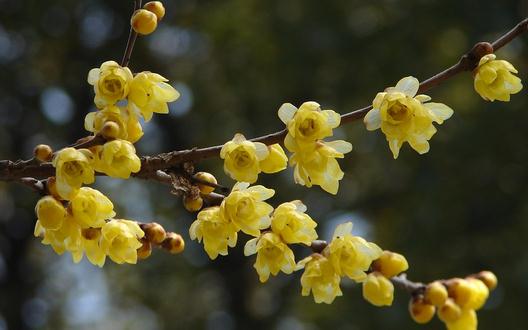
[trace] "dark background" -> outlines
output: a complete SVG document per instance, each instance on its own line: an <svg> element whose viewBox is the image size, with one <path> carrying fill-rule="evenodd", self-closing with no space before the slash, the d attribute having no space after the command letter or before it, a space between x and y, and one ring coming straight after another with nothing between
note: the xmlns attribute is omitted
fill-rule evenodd
<svg viewBox="0 0 528 330"><path fill-rule="evenodd" d="M171 115L157 117L144 127L146 134L137 146L140 154L223 143L240 131L250 138L283 128L275 112L284 101L298 104L311 99L342 113L369 104L377 92L409 74L422 80L456 62L476 41L492 40L528 15L527 1L391 0L353 1L251 0L171 1L165 1L167 15L154 35L139 39L130 65L133 71L149 70L163 74L183 95L171 108ZM260 182L277 190L272 204L301 198L319 224L319 236L328 239L337 223L353 220L355 232L387 249L402 252L411 264L410 278L424 281L464 275L488 268L497 274L501 283L479 315L480 329L525 329L527 324L528 254L526 247L528 228L528 99L524 90L507 103L486 103L473 91L471 74L462 74L429 93L435 101L446 103L456 111L433 138L430 153L420 156L406 145L395 162L380 131L368 132L360 121L335 130L337 137L353 142L354 150L340 163L346 173L336 198L318 189L294 185L291 168L277 175L261 175ZM32 236L35 219L33 209L38 196L26 187L0 182L0 329L443 329L437 318L427 326L415 325L407 314L408 295L398 290L392 308L375 308L362 299L360 287L343 280L344 295L328 306L314 303L312 297L300 297L299 273L271 278L267 284L259 284L252 258L242 257L244 236L228 256L210 262L200 245L188 239L188 227L193 219L166 187L145 181L99 178L96 186L112 198L121 217L144 221L155 220L184 235L188 247L182 255L171 256L159 250L139 265L116 265L109 261L102 270L86 262L74 265L69 256L58 256ZM47 143L58 148L84 136L83 117L93 109L93 91L86 81L87 72L107 60L120 60L125 46L132 1L74 1L0 0L0 159L29 158L36 143ZM527 34L500 50L497 55L512 62L526 82L528 66ZM212 171L223 185L234 184L223 174L221 161L214 159L199 164L199 169ZM308 251L295 253L302 258Z"/></svg>

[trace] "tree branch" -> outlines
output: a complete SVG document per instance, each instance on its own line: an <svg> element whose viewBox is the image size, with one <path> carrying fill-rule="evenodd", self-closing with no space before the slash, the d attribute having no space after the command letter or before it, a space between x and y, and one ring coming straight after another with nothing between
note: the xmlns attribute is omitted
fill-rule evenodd
<svg viewBox="0 0 528 330"><path fill-rule="evenodd" d="M121 66L126 67L128 66L131 56L135 43L136 40L138 36L138 33L133 30L132 26L131 26L124 55L121 62ZM142 4L142 0L134 0L134 12L139 9L140 9Z"/></svg>
<svg viewBox="0 0 528 330"><path fill-rule="evenodd" d="M424 93L462 72L471 71L476 67L481 57L487 54L498 50L522 34L528 31L528 18L525 18L512 29L501 36L492 43L479 42L454 65L439 73L421 82L418 93ZM222 145L173 151L152 156L145 156L141 157L142 166L140 171L133 176L148 179L155 178L156 171L169 169L187 162L198 162L205 159L219 156ZM43 179L54 175L54 169L50 163L39 164L32 160L22 161L0 160L0 181L16 181L23 177L32 177L38 179ZM264 143L268 145L282 143L287 133L287 129L263 136L251 139L251 141ZM373 106L369 105L359 109L346 113L341 116L342 123L349 123L363 118ZM133 48L135 37L132 28L122 65L126 66ZM141 1L135 0L135 8L138 9L141 5Z"/></svg>

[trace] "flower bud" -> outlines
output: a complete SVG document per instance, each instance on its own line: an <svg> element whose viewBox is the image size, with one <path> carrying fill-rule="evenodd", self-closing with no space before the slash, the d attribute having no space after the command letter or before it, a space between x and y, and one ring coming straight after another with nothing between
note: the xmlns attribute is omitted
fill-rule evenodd
<svg viewBox="0 0 528 330"><path fill-rule="evenodd" d="M150 34L156 30L158 20L156 15L152 12L145 9L139 9L134 12L131 19L131 25L134 31L142 35L146 35Z"/></svg>
<svg viewBox="0 0 528 330"><path fill-rule="evenodd" d="M184 197L183 202L185 209L190 212L196 212L200 210L202 208L203 204L203 199L199 196L194 198L188 195Z"/></svg>
<svg viewBox="0 0 528 330"><path fill-rule="evenodd" d="M140 259L145 259L149 257L151 255L152 251L151 243L147 240L141 240L142 246L137 249L137 257Z"/></svg>
<svg viewBox="0 0 528 330"><path fill-rule="evenodd" d="M470 303L474 294L474 288L472 284L467 280L459 278L454 279L449 281L447 285L449 297L453 298L457 305L463 308L469 303Z"/></svg>
<svg viewBox="0 0 528 330"><path fill-rule="evenodd" d="M154 222L152 223L142 224L140 227L144 232L147 240L154 244L160 244L164 241L166 237L166 233L164 229L160 224Z"/></svg>
<svg viewBox="0 0 528 330"><path fill-rule="evenodd" d="M184 250L185 244L185 243L181 235L171 232L169 232L164 240L161 245L163 248L172 254L176 254L180 253Z"/></svg>
<svg viewBox="0 0 528 330"><path fill-rule="evenodd" d="M143 6L143 8L155 14L158 22L164 17L165 13L165 9L163 5L160 1L150 1Z"/></svg>
<svg viewBox="0 0 528 330"><path fill-rule="evenodd" d="M211 173L205 172L199 172L194 175L195 180L196 179L205 182L211 183L213 184L217 184L217 180L216 179ZM214 191L215 187L202 183L198 183L197 185L199 189L202 194L206 195Z"/></svg>
<svg viewBox="0 0 528 330"><path fill-rule="evenodd" d="M52 148L48 145L44 144L38 144L34 149L34 157L38 160L42 162L46 162L51 160L52 158L53 152Z"/></svg>
<svg viewBox="0 0 528 330"><path fill-rule="evenodd" d="M394 288L392 282L380 273L375 272L369 274L363 284L362 292L365 299L372 304L379 307L384 306L388 306L392 305L393 299Z"/></svg>
<svg viewBox="0 0 528 330"><path fill-rule="evenodd" d="M498 283L497 277L496 276L493 272L489 271L482 271L475 275L475 277L483 282L489 289L490 290L494 290L496 287Z"/></svg>
<svg viewBox="0 0 528 330"><path fill-rule="evenodd" d="M444 304L448 297L448 292L445 286L439 281L434 281L426 286L425 293L425 301L433 305L438 307Z"/></svg>
<svg viewBox="0 0 528 330"><path fill-rule="evenodd" d="M432 305L425 302L422 296L415 299L411 299L409 305L409 311L412 318L416 323L423 324L428 323L434 316L436 308Z"/></svg>
<svg viewBox="0 0 528 330"><path fill-rule="evenodd" d="M450 299L447 299L444 305L438 308L438 316L443 322L447 323L454 322L460 318L462 313L462 312L461 308L457 305L453 299L449 298Z"/></svg>
<svg viewBox="0 0 528 330"><path fill-rule="evenodd" d="M112 121L106 121L100 131L101 135L107 140L115 139L119 136L120 132L120 128L118 124L116 122Z"/></svg>
<svg viewBox="0 0 528 330"><path fill-rule="evenodd" d="M408 263L404 256L400 254L389 251L383 251L383 253L378 259L374 261L372 266L375 271L382 273L385 277L390 278L395 276L408 269Z"/></svg>

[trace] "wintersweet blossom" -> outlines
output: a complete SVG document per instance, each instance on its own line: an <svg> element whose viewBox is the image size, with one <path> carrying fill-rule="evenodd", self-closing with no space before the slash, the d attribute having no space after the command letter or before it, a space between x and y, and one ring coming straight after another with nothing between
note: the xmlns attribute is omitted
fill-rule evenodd
<svg viewBox="0 0 528 330"><path fill-rule="evenodd" d="M133 143L138 141L143 135L142 128L137 115L127 107L120 107L113 105L109 105L98 111L88 113L85 118L85 128L86 130L95 134L101 131L105 123L110 121L115 123L119 126L119 131L116 138L126 140Z"/></svg>
<svg viewBox="0 0 528 330"><path fill-rule="evenodd" d="M484 100L492 101L496 100L503 101L510 101L510 95L515 94L521 91L523 86L519 77L514 75L518 72L512 64L504 60L496 60L496 55L492 54L488 54L481 58L477 67L474 71L474 88Z"/></svg>
<svg viewBox="0 0 528 330"><path fill-rule="evenodd" d="M42 237L42 243L46 245L50 245L57 254L61 255L67 251L72 253L72 259L77 263L82 257L82 252L79 257L79 251L82 251L82 244L81 229L79 225L75 222L71 216L66 216L62 222L61 226L55 230L45 228L38 219L35 225L34 234L35 237Z"/></svg>
<svg viewBox="0 0 528 330"><path fill-rule="evenodd" d="M285 145L290 152L296 152L302 150L306 145L310 146L316 141L333 135L333 129L339 126L341 118L339 114L332 110L322 110L320 105L316 102L310 101L302 104L298 109L290 103L283 104L278 111L279 118L286 124L288 131L285 141Z"/></svg>
<svg viewBox="0 0 528 330"><path fill-rule="evenodd" d="M137 173L141 167L141 162L132 143L125 140L112 140L114 141L107 142L102 146L93 147L94 153L94 167L96 171L104 173L112 177L126 179L130 177L131 173Z"/></svg>
<svg viewBox="0 0 528 330"><path fill-rule="evenodd" d="M336 273L329 259L322 255L316 253L300 261L297 265L296 270L304 268L304 272L301 278L302 292L301 292L303 296L308 296L312 291L315 303L323 303L331 304L337 296L342 296L342 292L340 286L341 277Z"/></svg>
<svg viewBox="0 0 528 330"><path fill-rule="evenodd" d="M52 163L56 170L56 188L58 193L62 198L67 199L80 188L82 184L90 184L94 182L93 155L91 151L87 149L77 149L69 147L59 151L53 159Z"/></svg>
<svg viewBox="0 0 528 330"><path fill-rule="evenodd" d="M113 105L118 101L127 97L129 90L130 84L133 78L133 75L128 67L121 67L116 61L107 61L102 64L100 68L95 68L90 70L87 79L89 84L93 85L95 93L94 101L97 107L101 108L107 105Z"/></svg>
<svg viewBox="0 0 528 330"><path fill-rule="evenodd" d="M267 173L275 173L279 172L283 170L287 167L288 159L282 147L278 144L274 144L267 147L269 152L267 157L260 161L259 165L262 172Z"/></svg>
<svg viewBox="0 0 528 330"><path fill-rule="evenodd" d="M294 178L296 183L309 187L313 185L319 185L324 190L332 194L337 194L339 187L339 181L343 178L344 174L339 165L336 158L344 158L344 155L352 150L352 145L344 140L339 140L328 142L319 141L309 146L307 145L292 155L290 159L290 165L294 167Z"/></svg>
<svg viewBox="0 0 528 330"><path fill-rule="evenodd" d="M204 244L204 248L208 255L212 260L216 259L219 255L228 255L228 247L235 247L237 240L237 231L233 224L223 217L219 206L204 209L198 213L197 218L191 225L189 229L189 235L192 240L196 239Z"/></svg>
<svg viewBox="0 0 528 330"><path fill-rule="evenodd" d="M362 238L351 234L353 225L351 221L338 225L336 228L332 240L325 249L324 253L326 253L337 274L348 277L357 282L365 280L367 276L366 273L373 261L381 256L382 250L376 244L369 242Z"/></svg>
<svg viewBox="0 0 528 330"><path fill-rule="evenodd" d="M368 275L363 283L363 296L367 301L376 306L388 306L392 305L394 294L394 287L391 281L381 274L376 272L368 274Z"/></svg>
<svg viewBox="0 0 528 330"><path fill-rule="evenodd" d="M150 121L154 113L167 114L169 110L167 103L172 102L178 99L181 94L169 84L165 82L169 80L158 74L146 71L137 74L130 83L130 92L128 98L134 108L138 109L146 121Z"/></svg>
<svg viewBox="0 0 528 330"><path fill-rule="evenodd" d="M102 227L107 219L113 218L115 215L112 202L107 197L97 190L87 187L81 187L77 193L71 198L69 208L73 218L82 228L87 228L91 227L96 228Z"/></svg>
<svg viewBox="0 0 528 330"><path fill-rule="evenodd" d="M139 239L143 237L144 233L136 222L118 219L114 219L105 223L101 230L101 241L100 245L103 251L115 262L119 264L128 263L133 264L137 263L137 249L142 245Z"/></svg>
<svg viewBox="0 0 528 330"><path fill-rule="evenodd" d="M258 175L261 171L260 162L267 158L269 154L268 147L263 143L246 140L242 134L236 134L232 140L225 143L220 152L220 156L224 161L224 170L232 179L243 182L253 183L257 181Z"/></svg>
<svg viewBox="0 0 528 330"><path fill-rule="evenodd" d="M280 236L272 232L266 232L259 237L249 240L244 247L244 254L247 256L257 253L257 257L254 266L259 276L259 280L262 282L266 282L270 275L277 275L279 271L289 274L292 273L296 265L293 252L281 239Z"/></svg>
<svg viewBox="0 0 528 330"><path fill-rule="evenodd" d="M310 245L312 241L316 240L318 235L315 229L317 224L309 215L305 214L307 207L299 200L290 202L283 203L275 209L272 216L271 225L273 232L279 235L283 241L289 244L302 243L306 245Z"/></svg>
<svg viewBox="0 0 528 330"><path fill-rule="evenodd" d="M37 216L39 222L42 227L48 230L56 230L60 228L66 216L66 210L62 203L51 196L43 196L37 203L35 208L35 212Z"/></svg>
<svg viewBox="0 0 528 330"><path fill-rule="evenodd" d="M270 198L274 195L275 191L260 185L249 187L249 183L239 183L235 184L231 193L221 202L220 210L222 217L227 221L232 223L237 230L241 230L245 233L257 237L260 235L260 230L270 226L270 219L269 215L273 211L273 207L264 201Z"/></svg>
<svg viewBox="0 0 528 330"><path fill-rule="evenodd" d="M380 128L385 135L391 150L395 159L398 157L400 149L404 142L408 142L412 148L421 154L429 152L429 141L436 132L433 122L441 124L453 115L453 110L444 104L440 103L428 102L432 99L426 95L416 95L419 88L419 81L413 77L405 77L398 82L395 87L387 88L385 92L378 93L373 101L373 109L366 114L364 121L368 130L375 130Z"/></svg>
<svg viewBox="0 0 528 330"><path fill-rule="evenodd" d="M464 311L463 311L460 317L455 321L450 322L446 322L446 324L447 330L477 330L478 321L477 318L476 312L473 310L466 310Z"/></svg>

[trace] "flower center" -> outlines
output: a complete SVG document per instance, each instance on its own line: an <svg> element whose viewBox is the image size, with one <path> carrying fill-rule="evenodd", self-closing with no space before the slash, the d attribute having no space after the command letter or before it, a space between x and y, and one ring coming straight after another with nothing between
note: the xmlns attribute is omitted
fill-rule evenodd
<svg viewBox="0 0 528 330"><path fill-rule="evenodd" d="M82 175L83 171L82 165L78 162L76 161L72 161L64 164L64 169L65 173L69 176L78 176Z"/></svg>
<svg viewBox="0 0 528 330"><path fill-rule="evenodd" d="M407 106L397 103L388 109L388 115L395 121L402 121L407 117L409 110Z"/></svg>
<svg viewBox="0 0 528 330"><path fill-rule="evenodd" d="M114 79L106 79L104 82L104 87L105 91L109 94L115 94L120 93L123 87L122 84L121 80L117 78L112 78Z"/></svg>
<svg viewBox="0 0 528 330"><path fill-rule="evenodd" d="M318 129L316 120L312 118L306 118L301 124L299 128L300 133L304 136L310 136L314 134L317 130Z"/></svg>
<svg viewBox="0 0 528 330"><path fill-rule="evenodd" d="M247 167L251 164L251 158L248 152L244 150L237 152L235 158L235 162L237 166L242 168Z"/></svg>

